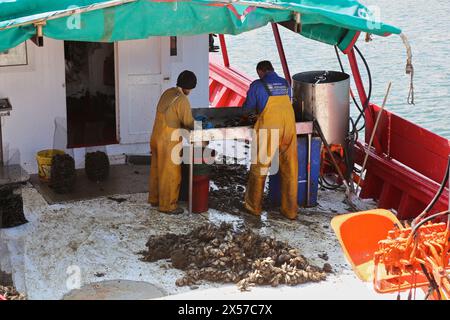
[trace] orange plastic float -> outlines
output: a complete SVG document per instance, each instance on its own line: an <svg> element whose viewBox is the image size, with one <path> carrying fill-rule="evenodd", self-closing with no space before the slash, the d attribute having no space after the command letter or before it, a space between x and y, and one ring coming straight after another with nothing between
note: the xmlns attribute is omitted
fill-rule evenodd
<svg viewBox="0 0 450 320"><path fill-rule="evenodd" d="M395 216L390 211L381 209L367 211L347 214L334 217L331 222L332 227L338 237L344 253L359 278L364 281L371 281L373 277L374 266L373 259L375 253L378 249L378 242L388 236L388 232L394 228L402 228L401 224Z"/></svg>

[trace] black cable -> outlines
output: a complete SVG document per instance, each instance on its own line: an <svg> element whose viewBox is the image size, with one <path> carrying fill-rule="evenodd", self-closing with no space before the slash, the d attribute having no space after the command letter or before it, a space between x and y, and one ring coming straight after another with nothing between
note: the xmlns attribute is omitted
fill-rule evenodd
<svg viewBox="0 0 450 320"><path fill-rule="evenodd" d="M367 98L362 107L358 104L354 95L352 95L352 100L359 111L360 112L355 122L352 117L349 118L352 124L352 128L349 133L346 139L347 146L347 152L345 152L345 161L348 168L353 168L346 171L347 178L350 178L352 172L355 168L352 157L349 153L351 148L358 139L358 133L365 129L365 111L369 105L372 94L372 77L371 73L370 68L364 56L356 45L354 47L364 64L367 71L369 86ZM345 73L344 67L338 50L337 46L334 46L335 52L342 72ZM362 117L364 121L363 125L358 129L358 124Z"/></svg>
<svg viewBox="0 0 450 320"><path fill-rule="evenodd" d="M355 45L354 47L364 64L367 71L368 78L369 84L369 88L367 98L362 108L359 105L356 101L356 100L354 96L352 98L360 113L355 123L357 125L361 119L362 117L365 121L365 115L364 113L368 106L369 105L372 94L372 77L371 73L370 68L364 56L357 46ZM342 62L341 60L336 46L335 45L335 50L337 54L338 60L341 67L341 70L345 70L343 68ZM358 129L357 130L358 132L362 131L365 127L365 123Z"/></svg>
<svg viewBox="0 0 450 320"><path fill-rule="evenodd" d="M346 167L346 178L350 181L352 181L352 171L353 173L355 167L354 154L354 147L356 142L358 138L358 133L357 131L352 129L352 132L350 132L345 140L345 150L344 154ZM354 123L352 118L350 116L350 120L352 123L352 127Z"/></svg>
<svg viewBox="0 0 450 320"><path fill-rule="evenodd" d="M338 49L336 45L334 45L335 52L340 66L342 72L345 73L342 62L340 56Z"/></svg>
<svg viewBox="0 0 450 320"><path fill-rule="evenodd" d="M345 72L342 61L339 54L337 46L336 45L334 46L336 54L340 67L341 70L344 74ZM358 103L353 95L352 94L352 99L355 105L360 112L361 114L362 110Z"/></svg>
<svg viewBox="0 0 450 320"><path fill-rule="evenodd" d="M350 131L350 135L354 135L356 136L356 140L355 138L356 141L358 137L358 133L356 129L356 125L355 122L351 116L349 119L352 125L352 130Z"/></svg>
<svg viewBox="0 0 450 320"><path fill-rule="evenodd" d="M437 292L438 296L438 299L441 300L441 295L439 289L439 287L437 283L433 277L428 271L425 266L421 263L421 268L428 281L430 285L430 289L433 288L433 290ZM432 291L430 290L427 294L425 298L426 300Z"/></svg>
<svg viewBox="0 0 450 320"><path fill-rule="evenodd" d="M336 185L338 184L333 185L326 181L324 178L320 177L319 178L319 183L322 188L329 190L334 190L338 189L341 185Z"/></svg>
<svg viewBox="0 0 450 320"><path fill-rule="evenodd" d="M328 187L333 188L337 188L341 186L341 184L336 183L332 183L328 181L327 180L325 177L322 177L322 179L325 185L326 184Z"/></svg>
<svg viewBox="0 0 450 320"><path fill-rule="evenodd" d="M422 220L416 225L414 225L412 229L412 233L415 237L415 234L420 227L421 226L427 222L432 220L436 218L441 216L448 215L450 214L450 211L445 211L443 212L437 213L430 216Z"/></svg>
<svg viewBox="0 0 450 320"><path fill-rule="evenodd" d="M357 126L362 117L365 121L365 117L364 113L369 105L370 101L372 97L372 73L370 72L370 68L365 57L364 56L357 46L355 45L354 47L356 51L360 57L363 62L365 67L366 67L368 80L369 80L369 89L366 101L362 107L359 105L354 96L352 96L353 101L358 109L359 111L359 115L356 119L355 124ZM340 56L339 53L337 46L334 46L334 47L341 71L345 73L344 67ZM361 128L357 129L358 132L362 131L365 127L365 123L364 123Z"/></svg>
<svg viewBox="0 0 450 320"><path fill-rule="evenodd" d="M364 64L366 68L368 77L369 85L369 89L368 93L367 98L362 108L362 112L357 119L355 123L357 125L361 118L362 116L364 119L364 113L368 106L369 105L372 93L372 78L370 69L368 64L364 56L356 45L354 45L355 50L356 50ZM365 122L364 124L359 130L358 128L358 132L364 129L365 127Z"/></svg>
<svg viewBox="0 0 450 320"><path fill-rule="evenodd" d="M430 295L434 290L434 288L430 286L428 289L428 290L424 298L424 300L427 300Z"/></svg>
<svg viewBox="0 0 450 320"><path fill-rule="evenodd" d="M347 140L352 141L350 140L357 141L358 139L358 135L359 137L358 131L356 129L355 122L352 117L349 117L349 118L351 125L351 130L349 130L349 133L347 137Z"/></svg>
<svg viewBox="0 0 450 320"><path fill-rule="evenodd" d="M421 218L428 213L430 209L434 206L437 201L445 188L449 178L450 170L450 156L449 158L445 174L442 182L438 191L435 196L425 209L413 220L412 225L414 226L420 218Z"/></svg>
<svg viewBox="0 0 450 320"><path fill-rule="evenodd" d="M355 46L355 48L362 60L366 68L369 80L369 89L367 99L363 107L361 108L360 106L353 95L352 94L352 99L355 105L359 111L360 112L355 124L359 124L358 123L362 117L365 123L365 120L365 116L364 112L367 107L369 104L371 98L372 92L372 78L370 69L366 60L360 50ZM334 46L336 55L342 72L345 73L345 72L342 61L339 54L337 46ZM364 123L362 127L356 130L359 132L362 131L365 127Z"/></svg>

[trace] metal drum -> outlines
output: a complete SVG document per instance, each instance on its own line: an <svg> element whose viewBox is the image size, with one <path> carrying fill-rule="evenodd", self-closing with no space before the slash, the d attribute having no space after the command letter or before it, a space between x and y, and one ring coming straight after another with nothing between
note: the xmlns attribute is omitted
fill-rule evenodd
<svg viewBox="0 0 450 320"><path fill-rule="evenodd" d="M349 100L350 80L350 76L346 73L331 71L312 71L295 74L293 77L293 103L296 115L296 121L301 121L312 120L314 117L319 123L326 139L329 144L338 144L345 145L345 140L349 130L349 112L350 104Z"/></svg>

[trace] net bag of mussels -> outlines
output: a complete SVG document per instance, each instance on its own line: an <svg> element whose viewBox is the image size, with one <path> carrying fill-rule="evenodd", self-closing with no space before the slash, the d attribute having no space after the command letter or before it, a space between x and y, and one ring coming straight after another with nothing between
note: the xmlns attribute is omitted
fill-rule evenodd
<svg viewBox="0 0 450 320"><path fill-rule="evenodd" d="M57 155L53 156L52 161L50 180L50 187L57 193L61 194L68 193L72 192L75 186L76 179L76 175L75 164L74 160L71 156L67 154Z"/></svg>
<svg viewBox="0 0 450 320"><path fill-rule="evenodd" d="M105 152L97 151L95 152L86 153L85 162L85 171L87 176L89 180L97 182L98 181L103 181L107 179L109 175L109 169L110 165L108 156Z"/></svg>

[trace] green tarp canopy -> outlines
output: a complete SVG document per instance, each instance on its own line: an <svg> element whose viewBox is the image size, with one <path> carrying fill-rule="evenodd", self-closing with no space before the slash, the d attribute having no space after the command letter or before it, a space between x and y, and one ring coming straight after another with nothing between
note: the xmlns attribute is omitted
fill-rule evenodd
<svg viewBox="0 0 450 320"><path fill-rule="evenodd" d="M343 50L350 44L358 31L384 36L392 34L399 34L401 30L393 26L385 24L373 18L373 14L364 6L355 0L272 0L268 1L258 0L237 1L233 0L203 0L183 1L161 0L157 1L143 0L112 0L108 1L94 0L0 0L0 52L16 46L36 34L35 24L45 21L43 28L43 35L55 39L81 41L106 42L146 38L152 36L178 36L214 33L221 34L237 34L264 26L270 22L299 21L301 25L300 34L311 39L338 46Z"/></svg>

